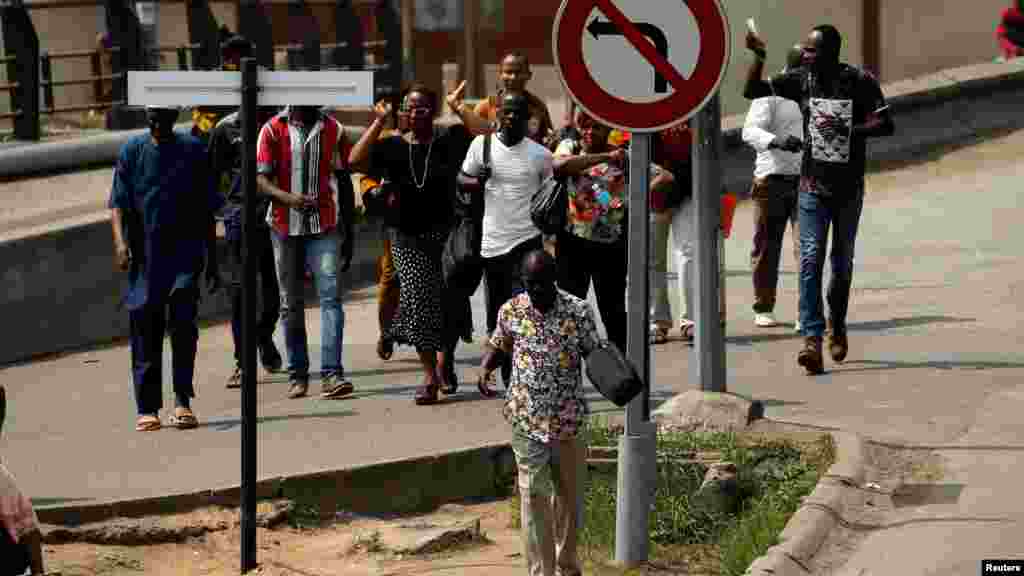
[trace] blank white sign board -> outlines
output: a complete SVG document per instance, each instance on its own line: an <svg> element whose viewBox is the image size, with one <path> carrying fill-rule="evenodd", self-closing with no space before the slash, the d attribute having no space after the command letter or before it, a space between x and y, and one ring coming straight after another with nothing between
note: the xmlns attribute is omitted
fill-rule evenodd
<svg viewBox="0 0 1024 576"><path fill-rule="evenodd" d="M373 71L280 71L260 70L258 74L259 93L258 104L266 106L304 105L343 107L372 106L374 97ZM128 71L127 102L128 106L241 106L241 73L233 71Z"/></svg>

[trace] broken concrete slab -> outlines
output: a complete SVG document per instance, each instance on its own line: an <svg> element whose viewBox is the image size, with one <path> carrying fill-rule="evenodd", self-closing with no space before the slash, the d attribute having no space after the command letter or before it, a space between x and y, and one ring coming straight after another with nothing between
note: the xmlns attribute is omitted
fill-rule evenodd
<svg viewBox="0 0 1024 576"><path fill-rule="evenodd" d="M370 552L387 552L398 555L418 555L439 553L468 544L484 541L484 536L481 531L481 519L478 517L467 520L454 520L408 521L385 525L369 533L358 536L353 543L353 547Z"/></svg>
<svg viewBox="0 0 1024 576"><path fill-rule="evenodd" d="M670 431L699 432L732 432L744 430L753 421L763 417L764 407L760 401L754 401L732 394L691 390L676 396L659 406L651 415L652 420L658 423L660 429Z"/></svg>

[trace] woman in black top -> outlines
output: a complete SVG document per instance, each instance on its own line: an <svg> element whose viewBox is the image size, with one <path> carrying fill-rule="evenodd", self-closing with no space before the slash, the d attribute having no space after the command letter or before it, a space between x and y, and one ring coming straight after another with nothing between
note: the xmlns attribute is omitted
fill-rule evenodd
<svg viewBox="0 0 1024 576"><path fill-rule="evenodd" d="M417 84L410 88L407 98L409 132L381 139L379 137L392 108L381 102L375 107L376 119L350 153L349 161L352 166L364 166L369 158L369 173L383 177L397 198L388 204L392 252L401 287L399 309L391 325L389 337L398 342L408 343L416 348L424 368L424 385L416 391L416 404L432 404L438 401L438 390L454 394L451 348L445 329L445 310L443 296L442 249L453 223L454 180L471 141L470 133L459 123L446 128L435 127L434 122L439 106L437 95L425 85Z"/></svg>

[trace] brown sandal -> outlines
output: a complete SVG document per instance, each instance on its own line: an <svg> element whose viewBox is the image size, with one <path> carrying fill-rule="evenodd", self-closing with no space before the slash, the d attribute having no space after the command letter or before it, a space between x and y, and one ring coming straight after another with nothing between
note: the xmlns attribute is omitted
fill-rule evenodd
<svg viewBox="0 0 1024 576"><path fill-rule="evenodd" d="M160 419L155 415L143 415L138 417L136 424L135 430L139 432L150 432L159 431L162 427Z"/></svg>

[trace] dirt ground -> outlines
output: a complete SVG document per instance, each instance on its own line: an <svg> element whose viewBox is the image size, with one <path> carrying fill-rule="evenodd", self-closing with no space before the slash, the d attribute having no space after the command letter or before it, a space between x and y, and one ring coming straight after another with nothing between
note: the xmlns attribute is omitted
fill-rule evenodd
<svg viewBox="0 0 1024 576"><path fill-rule="evenodd" d="M494 501L480 504L446 505L430 515L401 519L407 523L479 519L484 540L460 545L440 553L405 557L389 552L382 544L387 538L374 539L374 531L386 532L396 519L341 518L331 526L312 529L300 529L285 525L275 529L259 529L257 535L259 569L252 574L271 576L407 576L431 574L448 574L501 576L524 573L518 531L510 527L512 515L509 501ZM154 576L204 576L238 574L240 565L239 534L236 510L201 510L173 518L175 525L208 526L229 525L227 530L217 530L181 543L144 546L113 546L77 543L45 546L46 569L67 576L106 576L144 574Z"/></svg>

